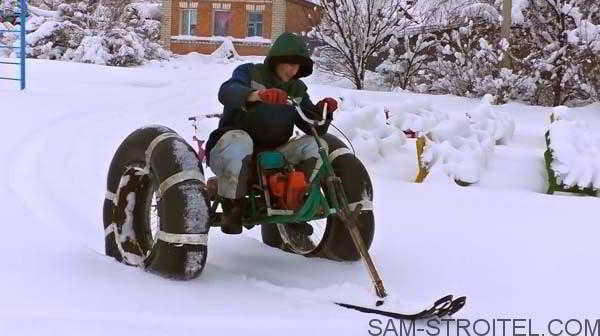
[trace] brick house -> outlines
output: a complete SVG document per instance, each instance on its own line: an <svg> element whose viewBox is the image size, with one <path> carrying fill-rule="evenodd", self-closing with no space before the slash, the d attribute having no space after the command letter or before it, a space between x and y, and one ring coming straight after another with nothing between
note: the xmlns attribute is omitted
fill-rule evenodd
<svg viewBox="0 0 600 336"><path fill-rule="evenodd" d="M162 9L163 23L161 28L162 44L176 54L185 54L191 52L210 54L218 48L226 36L230 36L237 51L240 55L265 55L272 41L285 31L298 33L309 31L311 27L311 18L319 15L310 15L317 9L316 0L183 0L162 0Z"/></svg>

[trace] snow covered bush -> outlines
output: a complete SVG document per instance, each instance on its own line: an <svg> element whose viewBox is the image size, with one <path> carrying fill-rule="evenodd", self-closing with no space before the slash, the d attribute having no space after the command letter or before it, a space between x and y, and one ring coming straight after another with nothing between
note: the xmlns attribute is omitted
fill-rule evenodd
<svg viewBox="0 0 600 336"><path fill-rule="evenodd" d="M19 36L16 33L0 32L0 46L13 46ZM0 22L0 30L16 30L14 26L9 22ZM0 57L8 57L11 53L11 49L5 48L0 48Z"/></svg>
<svg viewBox="0 0 600 336"><path fill-rule="evenodd" d="M528 100L533 94L535 90L535 80L525 71L520 71L504 68L502 64L504 58L508 57L509 45L508 41L500 38L499 26L486 23L476 25L473 20L469 20L467 25L442 35L439 42L438 59L429 66L434 73L431 85L430 92L471 97L482 97L487 94L492 94L495 103L505 103L509 100Z"/></svg>
<svg viewBox="0 0 600 336"><path fill-rule="evenodd" d="M549 194L558 191L571 192L595 195L600 189L600 139L595 132L584 123L576 120L567 107L561 106L555 108L551 116L551 123L546 134L547 149L545 153L545 157L549 180Z"/></svg>
<svg viewBox="0 0 600 336"><path fill-rule="evenodd" d="M119 66L140 65L143 61L145 53L141 38L133 32L122 29L114 29L104 35L90 36L86 36L78 48L74 50L70 49L64 54L63 59L71 60L79 62Z"/></svg>
<svg viewBox="0 0 600 336"><path fill-rule="evenodd" d="M501 32L503 0L433 0L417 4L413 1L389 1L387 8L380 8L384 2L373 4L368 0L325 0L321 22L309 35L318 45L314 54L316 62L322 70L350 79L359 90L365 86L365 74L375 69L381 78L375 82L377 88L398 89L437 94L449 94L477 98L491 94L496 105L513 100L539 105L579 105L600 101L600 3L596 0L524 0L514 4L512 13L513 23L510 37L505 39ZM398 4L402 9L395 15L386 10ZM381 20L380 14L396 21L396 27L388 26L391 20Z"/></svg>
<svg viewBox="0 0 600 336"><path fill-rule="evenodd" d="M30 4L38 7L44 10L49 10L53 11L58 9L58 6L67 1L57 0L30 0Z"/></svg>
<svg viewBox="0 0 600 336"><path fill-rule="evenodd" d="M594 87L597 82L596 72L587 69L590 63L595 63L594 59L599 49L600 44L598 2L594 0L527 0L527 5L523 7L524 24L529 34L527 39L529 43L530 55L527 60L531 68L538 76L536 92L534 104L556 106L567 104L573 105L590 100L596 94Z"/></svg>
<svg viewBox="0 0 600 336"><path fill-rule="evenodd" d="M419 162L419 173L417 177L417 182L422 182L428 179L443 179L447 177L461 185L468 185L478 182L494 150L495 145L508 142L513 137L515 125L513 120L507 115L491 108L492 95L486 95L478 106L461 117L457 118L450 118L446 116L434 126L421 132L417 142L417 154Z"/></svg>
<svg viewBox="0 0 600 336"><path fill-rule="evenodd" d="M160 36L160 4L148 2L133 3L129 0L115 0L103 1L91 0L73 1L33 0L30 4L30 14L27 27L30 32L27 36L27 57L66 60L81 62L121 66L141 65L145 60L166 59L172 55L159 44ZM14 47L17 40L0 34L0 43Z"/></svg>
<svg viewBox="0 0 600 336"><path fill-rule="evenodd" d="M500 37L500 30L497 17L498 13L492 6L484 4L485 11L474 4L463 7L461 12L478 11L485 19L472 20L473 14L462 16L462 22L455 22L456 27L451 29L443 29L434 33L419 33L416 37L403 37L403 43L390 50L389 57L377 67L377 71L382 75L385 86L433 94L450 94L469 97L482 97L487 94L492 94L494 103L501 104L511 100L529 101L535 91L536 78L521 66L508 69L503 66L505 58L510 57L515 60L515 55L511 55L511 48L508 42Z"/></svg>
<svg viewBox="0 0 600 336"><path fill-rule="evenodd" d="M591 101L600 102L600 20L599 16L600 8L600 4L587 2L585 8L580 8L580 12L575 14L574 13L576 28L568 32L568 42L577 49L577 57L580 64L577 69L578 73L580 99L584 101ZM581 10L585 10L582 14Z"/></svg>
<svg viewBox="0 0 600 336"><path fill-rule="evenodd" d="M385 108L388 113L388 123L400 130L418 134L423 134L428 132L442 121L448 119L448 115L444 111L434 110L431 104L411 100L407 100L399 104L389 105Z"/></svg>
<svg viewBox="0 0 600 336"><path fill-rule="evenodd" d="M61 58L66 50L77 48L81 43L85 35L84 30L78 26L68 21L56 22L58 21L46 21L37 29L26 36L27 48L28 57L55 59Z"/></svg>
<svg viewBox="0 0 600 336"><path fill-rule="evenodd" d="M397 55L394 48L398 43L395 37L391 37L389 45L391 47L389 51L389 57L375 69L378 73L382 74L385 84L392 88L399 88L403 90L421 91L423 90L420 78L427 76L428 69L426 69L428 62L431 60L433 51L437 43L435 35L431 34L420 34L414 39L413 43L409 37L403 37L403 54Z"/></svg>
<svg viewBox="0 0 600 336"><path fill-rule="evenodd" d="M526 0L513 6L513 18L516 22L509 40L502 39L499 19L503 1L491 0L477 0L453 1L439 0L428 3L430 16L421 14L422 21L439 23L439 30L427 30L418 37L405 38L376 69L382 76L386 87L438 94L450 94L469 97L481 97L490 93L494 98L494 103L505 103L511 100L523 101L538 105L580 105L600 100L600 3L593 0ZM507 68L505 60L510 58L512 65ZM424 48L419 45L426 41Z"/></svg>
<svg viewBox="0 0 600 336"><path fill-rule="evenodd" d="M398 128L389 124L386 118L383 107L370 105L364 106L357 102L350 95L342 98L343 103L336 115L335 125L340 128L352 143L359 157L370 162L378 162L383 160L387 157L393 155L406 144L406 135Z"/></svg>

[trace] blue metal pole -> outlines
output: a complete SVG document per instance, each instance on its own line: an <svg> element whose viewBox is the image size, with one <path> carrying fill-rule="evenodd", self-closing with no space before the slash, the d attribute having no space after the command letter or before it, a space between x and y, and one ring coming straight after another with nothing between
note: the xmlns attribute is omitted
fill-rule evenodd
<svg viewBox="0 0 600 336"><path fill-rule="evenodd" d="M21 90L24 90L26 86L26 78L25 80L26 75L25 71L26 49L25 39L26 29L26 14L28 10L26 0L20 0L20 21L21 25L20 34L20 39L21 43L20 48L21 52L20 56L21 68L20 82L21 86Z"/></svg>

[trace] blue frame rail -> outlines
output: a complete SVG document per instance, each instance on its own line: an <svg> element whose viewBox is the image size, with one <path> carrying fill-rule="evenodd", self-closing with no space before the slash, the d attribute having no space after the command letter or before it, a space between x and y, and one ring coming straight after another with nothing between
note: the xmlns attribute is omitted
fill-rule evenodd
<svg viewBox="0 0 600 336"><path fill-rule="evenodd" d="M20 74L19 78L0 77L0 79L9 80L20 81L20 89L23 90L26 88L26 44L25 40L26 30L26 22L28 10L26 0L19 0L19 17L20 21L19 25L20 29L18 30L0 30L0 33L18 33L20 36L19 40L20 42L18 47L10 46L0 46L0 48L13 49L19 49L19 62L5 61L0 61L0 64L9 65L18 65L20 68Z"/></svg>

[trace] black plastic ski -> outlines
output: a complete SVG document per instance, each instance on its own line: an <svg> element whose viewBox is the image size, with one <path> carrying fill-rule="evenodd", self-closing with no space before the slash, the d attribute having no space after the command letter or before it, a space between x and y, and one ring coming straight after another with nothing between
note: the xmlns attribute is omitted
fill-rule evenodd
<svg viewBox="0 0 600 336"><path fill-rule="evenodd" d="M466 297L464 296L454 299L452 295L448 295L436 301L431 308L422 311L417 313L411 314L391 312L367 307L335 302L335 304L341 307L354 310L365 313L376 314L396 319L415 320L434 318L441 318L446 316L450 316L462 309L466 303Z"/></svg>

